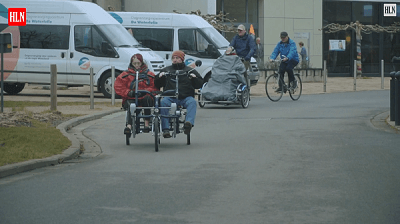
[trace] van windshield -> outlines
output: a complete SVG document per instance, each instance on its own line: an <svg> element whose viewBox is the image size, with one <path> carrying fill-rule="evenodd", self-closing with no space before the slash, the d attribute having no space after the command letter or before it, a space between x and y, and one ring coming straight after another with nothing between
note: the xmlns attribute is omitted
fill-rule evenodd
<svg viewBox="0 0 400 224"><path fill-rule="evenodd" d="M97 26L107 38L109 40L113 47L139 47L140 43L131 35L128 32L122 25L115 25L109 24L111 25L99 25Z"/></svg>
<svg viewBox="0 0 400 224"><path fill-rule="evenodd" d="M230 43L214 28L213 27L209 27L207 28L203 28L201 29L216 45L219 49L222 48L226 48L228 47Z"/></svg>

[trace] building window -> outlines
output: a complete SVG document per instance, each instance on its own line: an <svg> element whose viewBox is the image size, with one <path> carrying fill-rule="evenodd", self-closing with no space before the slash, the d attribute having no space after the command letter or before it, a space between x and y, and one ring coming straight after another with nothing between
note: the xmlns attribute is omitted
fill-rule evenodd
<svg viewBox="0 0 400 224"><path fill-rule="evenodd" d="M254 30L256 36L259 36L258 31L258 0L217 0L217 12L223 12L224 14L229 13L227 16L228 19L237 19L234 23L236 27L240 24L244 24L248 33L251 25L253 25ZM229 42L237 33L228 32L223 34L226 38ZM228 22L227 25L231 25Z"/></svg>

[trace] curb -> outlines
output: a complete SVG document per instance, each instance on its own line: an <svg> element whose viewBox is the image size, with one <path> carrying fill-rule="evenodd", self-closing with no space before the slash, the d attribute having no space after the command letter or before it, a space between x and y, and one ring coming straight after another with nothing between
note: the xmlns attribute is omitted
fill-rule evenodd
<svg viewBox="0 0 400 224"><path fill-rule="evenodd" d="M87 115L71 119L58 125L56 128L60 130L62 134L68 138L71 142L71 146L60 154L45 158L41 159L35 159L18 163L5 165L0 167L0 178L1 178L19 173L28 171L48 166L51 166L63 163L65 161L77 158L81 153L81 148L80 143L76 136L67 132L77 125L87 122L98 119L111 114L122 111L120 109L116 109L110 111L95 113L97 114Z"/></svg>

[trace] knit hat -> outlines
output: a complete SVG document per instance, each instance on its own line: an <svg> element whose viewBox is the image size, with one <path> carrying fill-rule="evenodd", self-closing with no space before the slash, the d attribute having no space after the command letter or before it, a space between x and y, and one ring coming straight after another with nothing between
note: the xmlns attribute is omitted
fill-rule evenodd
<svg viewBox="0 0 400 224"><path fill-rule="evenodd" d="M138 53L134 55L131 57L131 64L132 62L135 58L138 59L142 64L143 62L143 56L140 54Z"/></svg>
<svg viewBox="0 0 400 224"><path fill-rule="evenodd" d="M186 54L182 51L178 50L176 52L175 50L172 54L172 57L177 56L178 57L183 61L184 61L185 55Z"/></svg>

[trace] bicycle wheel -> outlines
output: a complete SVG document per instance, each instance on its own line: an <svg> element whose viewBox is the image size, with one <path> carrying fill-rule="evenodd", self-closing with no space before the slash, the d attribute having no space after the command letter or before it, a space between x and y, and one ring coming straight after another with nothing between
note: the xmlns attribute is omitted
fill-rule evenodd
<svg viewBox="0 0 400 224"><path fill-rule="evenodd" d="M156 118L155 117L153 126L155 141L155 152L158 152L159 150L160 137L159 134L159 120L160 119Z"/></svg>
<svg viewBox="0 0 400 224"><path fill-rule="evenodd" d="M292 99L293 100L295 101L299 99L301 95L302 91L302 82L298 73L294 75L295 79L295 88L290 87L289 90L289 94Z"/></svg>
<svg viewBox="0 0 400 224"><path fill-rule="evenodd" d="M202 99L201 95L198 95L198 103L201 108L205 108L204 107L206 103L205 102L201 102L201 97Z"/></svg>
<svg viewBox="0 0 400 224"><path fill-rule="evenodd" d="M126 138L126 145L130 145L130 134L125 134Z"/></svg>
<svg viewBox="0 0 400 224"><path fill-rule="evenodd" d="M249 91L246 87L246 89L242 91L241 96L241 104L243 108L247 108L249 104Z"/></svg>
<svg viewBox="0 0 400 224"><path fill-rule="evenodd" d="M269 76L266 81L265 84L265 88L266 94L270 100L274 102L278 101L282 98L283 94L283 91L278 91L279 86L283 86L283 82L282 79L279 78L279 74L275 74Z"/></svg>

